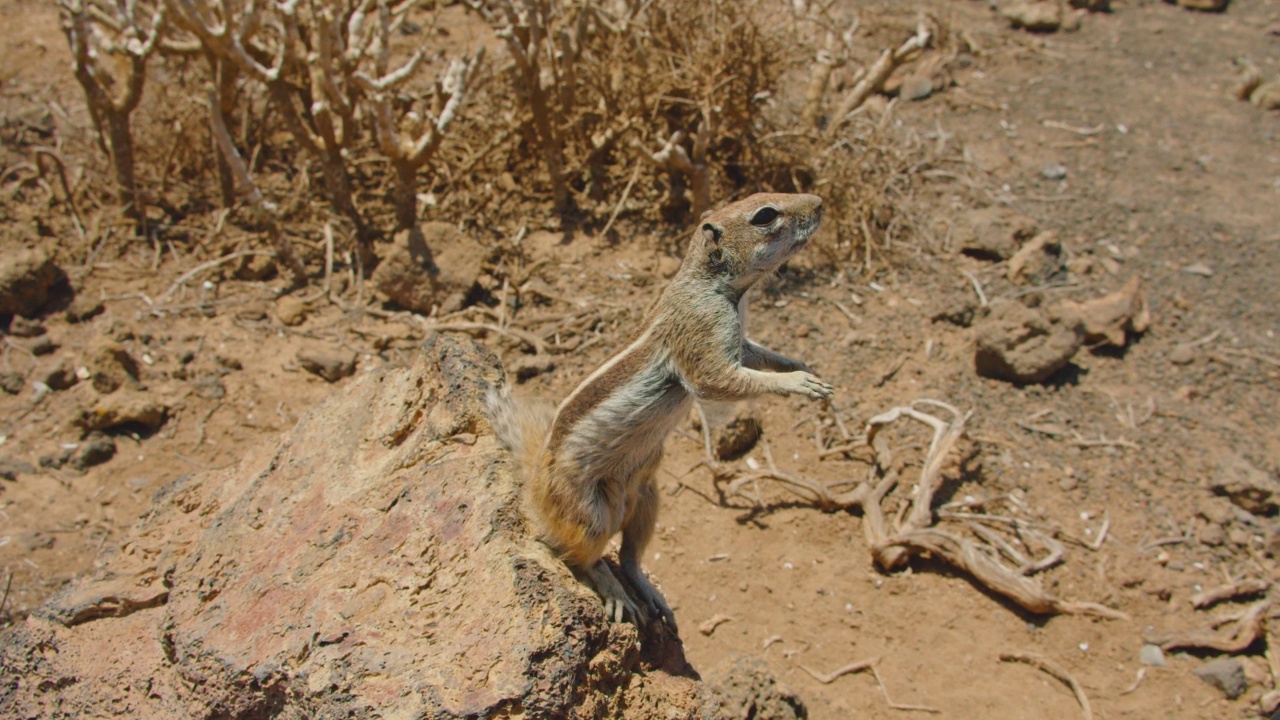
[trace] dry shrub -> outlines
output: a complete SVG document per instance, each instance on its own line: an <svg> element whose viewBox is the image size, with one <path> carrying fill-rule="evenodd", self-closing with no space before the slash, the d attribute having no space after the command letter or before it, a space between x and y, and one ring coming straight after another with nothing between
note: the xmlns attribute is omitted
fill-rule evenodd
<svg viewBox="0 0 1280 720"><path fill-rule="evenodd" d="M657 223L684 227L714 203L755 191L816 192L827 198L831 240L821 246L829 262L873 265L871 249L905 233L908 224L896 209L909 190L909 172L920 167L919 143L904 143L886 111L846 111L857 65L874 61L884 40L857 39L847 18L832 18L831 8L777 0L577 0L465 0L467 11L385 0L219 0L60 0L66 16L91 27L112 15L134 18L134 31L118 21L88 33L106 49L154 76L147 95L135 108L112 109L149 136L135 157L134 196L164 211L158 229L168 240L188 234L185 216L247 200L254 209L239 222L316 236L315 198L319 195L359 242L364 262L374 261L371 241L391 228L414 228L423 196L437 219L460 220L499 236L531 221L553 226L564 220L593 231L608 230L617 221L650 229ZM815 50L837 37L845 50L821 84L808 81ZM452 28L468 22L492 33L470 48L433 31L442 14ZM819 87L827 97L799 97L807 88ZM834 107L843 115L836 124L826 122Z"/></svg>
<svg viewBox="0 0 1280 720"><path fill-rule="evenodd" d="M645 176L636 196L648 199L665 190L664 216L683 220L708 208L712 198L726 196L744 184L744 168L753 164L762 103L781 70L778 53L742 3L723 0L696 3L662 0L651 2L562 2L558 0L470 0L469 6L492 25L511 59L505 73L519 105L506 115L515 144L494 170L516 172L537 168L544 176L554 209L600 218L614 206L631 176ZM506 87L499 87L478 103L501 107ZM634 169L641 161L651 166L648 173Z"/></svg>

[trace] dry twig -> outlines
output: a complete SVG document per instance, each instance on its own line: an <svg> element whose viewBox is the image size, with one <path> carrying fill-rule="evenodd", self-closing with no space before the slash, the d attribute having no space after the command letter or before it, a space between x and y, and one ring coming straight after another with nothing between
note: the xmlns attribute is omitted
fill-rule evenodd
<svg viewBox="0 0 1280 720"><path fill-rule="evenodd" d="M1012 653L1001 653L999 657L1002 662L1020 662L1028 664L1043 671L1067 685L1073 692L1081 708L1084 720L1093 720L1093 714L1087 697L1082 686L1063 668L1045 657L1030 652L1016 652Z"/></svg>
<svg viewBox="0 0 1280 720"><path fill-rule="evenodd" d="M1230 632L1223 634L1199 630L1148 637L1149 642L1160 645L1163 650L1190 649L1216 650L1220 652L1234 654L1242 652L1264 635L1268 611L1271 606L1271 600L1262 600L1250 607L1246 613L1237 621L1235 626Z"/></svg>
<svg viewBox="0 0 1280 720"><path fill-rule="evenodd" d="M1263 592L1267 590L1271 585L1270 581L1259 579L1244 579L1198 593L1189 598L1192 604L1196 609L1204 609L1224 600L1233 599Z"/></svg>
<svg viewBox="0 0 1280 720"><path fill-rule="evenodd" d="M819 673L808 667L801 665L801 669L822 684L828 684L845 675L870 670L875 678L878 686L887 704L891 709L911 711L918 711L936 714L940 713L940 709L924 706L895 703L890 697L885 684L878 671L878 659L873 659L851 663L841 667L829 673Z"/></svg>

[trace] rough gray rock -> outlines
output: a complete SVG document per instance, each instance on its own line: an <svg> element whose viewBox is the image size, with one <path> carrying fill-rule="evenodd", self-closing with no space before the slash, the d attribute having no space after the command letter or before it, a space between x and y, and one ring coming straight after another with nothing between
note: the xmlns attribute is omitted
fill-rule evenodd
<svg viewBox="0 0 1280 720"><path fill-rule="evenodd" d="M482 414L484 393L502 377L495 357L469 340L433 335L413 368L382 369L362 375L310 412L279 442L252 451L237 466L184 477L158 492L151 510L92 575L65 587L21 625L0 634L0 717L76 717L82 709L129 718L492 718L712 718L702 687L665 624L651 624L640 645L633 626L606 622L599 599L526 533L509 455L500 450Z"/></svg>
<svg viewBox="0 0 1280 720"><path fill-rule="evenodd" d="M1193 671L1195 675L1205 682L1221 690L1228 699L1235 699L1241 696L1247 689L1248 683L1242 663L1236 658L1220 658L1206 663Z"/></svg>

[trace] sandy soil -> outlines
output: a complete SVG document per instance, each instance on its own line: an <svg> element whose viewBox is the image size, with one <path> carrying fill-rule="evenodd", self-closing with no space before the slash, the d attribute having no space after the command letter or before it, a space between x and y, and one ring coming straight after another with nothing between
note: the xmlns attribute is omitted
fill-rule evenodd
<svg viewBox="0 0 1280 720"><path fill-rule="evenodd" d="M1228 451L1274 478L1280 471L1280 287L1280 116L1231 98L1236 56L1249 55L1269 74L1280 72L1279 5L1258 0L1235 2L1224 15L1195 13L1164 3L1116 3L1116 13L1089 15L1078 32L1038 36L1011 29L982 2L935 3L938 14L981 49L944 92L894 110L903 137L924 138L955 158L954 166L920 178L911 203L923 214L919 236L886 252L870 269L835 273L815 257L802 258L753 300L752 331L762 343L806 360L837 388L837 415L855 433L874 414L924 397L973 411L968 436L976 455L971 471L947 486L943 500L1015 498L1028 518L1069 539L1063 563L1039 576L1044 586L1063 598L1106 604L1131 619L1029 615L941 564L924 561L888 576L873 569L858 514L824 513L767 484L762 509L713 485L692 422L671 437L663 478L665 508L645 565L675 606L691 663L704 671L742 655L759 656L806 700L813 718L901 718L868 672L821 683L810 675L875 658L888 698L957 718L1066 718L1080 715L1070 688L1030 665L1000 661L1003 653L1033 652L1051 659L1079 681L1099 717L1251 718L1272 677L1264 641L1240 653L1251 689L1235 701L1191 675L1207 656L1169 652L1162 668L1139 663L1144 634L1209 628L1210 617L1241 611L1248 600L1195 611L1191 595L1241 577L1275 580L1275 513L1245 513L1208 487ZM105 313L76 325L52 311L42 319L58 350L33 357L24 338L5 337L4 368L31 378L62 357L76 365L101 338L114 338L141 362L141 389L170 403L170 418L155 434L120 434L114 459L83 472L45 468L0 483L0 581L11 577L0 621L12 623L95 560L146 508L152 492L188 472L234 463L252 445L271 441L333 387L299 367L296 352L309 346L356 349L361 369L406 361L421 333L404 322L317 305L301 326L282 325L273 298L282 281L258 282L213 275L214 311L150 312L195 260L137 245L120 255L66 268L80 295L104 299ZM1027 287L1006 280L1006 264L962 252L957 239L972 208L1002 205L1057 233L1078 270L1069 282L1035 289L1042 302L1100 297L1135 275L1144 279L1153 324L1124 348L1086 348L1047 383L1022 386L979 377L974 370L974 328L933 319L938 309L974 303L973 276L989 298L1025 296ZM641 312L676 266L671 238L639 237L624 243L533 232L524 243L566 313L600 312L587 343L526 383L528 391L558 398L624 343ZM18 0L0 3L0 15L12 30L0 44L5 165L20 161L46 111L31 98L55 96L59 122L87 123L52 7ZM778 467L828 483L862 478L866 458L817 451L839 433L829 410L799 399L765 399L753 404ZM0 394L0 456L32 465L81 439L70 423L93 398L84 382L37 400L29 384L18 395ZM38 233L38 212L9 197L0 241L7 253ZM918 462L929 436L913 427L894 435L909 463ZM195 303L195 292L183 286L165 301ZM729 618L708 634L698 627L715 616ZM741 463L764 463L760 444ZM506 346L508 365L520 360L519 350Z"/></svg>

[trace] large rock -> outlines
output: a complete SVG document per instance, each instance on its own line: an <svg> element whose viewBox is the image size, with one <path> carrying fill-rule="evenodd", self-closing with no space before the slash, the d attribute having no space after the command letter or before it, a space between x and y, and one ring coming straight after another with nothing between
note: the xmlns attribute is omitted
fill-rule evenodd
<svg viewBox="0 0 1280 720"><path fill-rule="evenodd" d="M480 245L461 234L454 225L429 221L415 231L402 231L395 236L390 248L386 250L371 279L379 294L402 308L426 314L436 307L442 312L452 312L460 308L480 275L485 252Z"/></svg>
<svg viewBox="0 0 1280 720"><path fill-rule="evenodd" d="M0 717L72 717L83 712L134 718L490 718L714 717L715 710L665 624L652 624L640 644L634 627L606 622L599 599L526 533L508 455L500 451L482 415L482 396L502 375L494 355L470 341L438 336L428 340L415 367L367 372L305 416L279 443L256 450L235 467L181 478L159 492L150 511L104 562L100 571L61 590L24 623L0 636Z"/></svg>
<svg viewBox="0 0 1280 720"><path fill-rule="evenodd" d="M35 316L48 300L50 288L66 280L65 274L45 251L38 249L21 249L16 251L0 254L0 315L14 315Z"/></svg>
<svg viewBox="0 0 1280 720"><path fill-rule="evenodd" d="M1036 383L1044 381L1067 365L1083 344L1084 330L1078 317L1062 314L1051 308L1048 313L1038 308L1031 308L1012 300L997 300L992 303L990 315L977 327L975 364L977 372L982 376L1022 383Z"/></svg>

